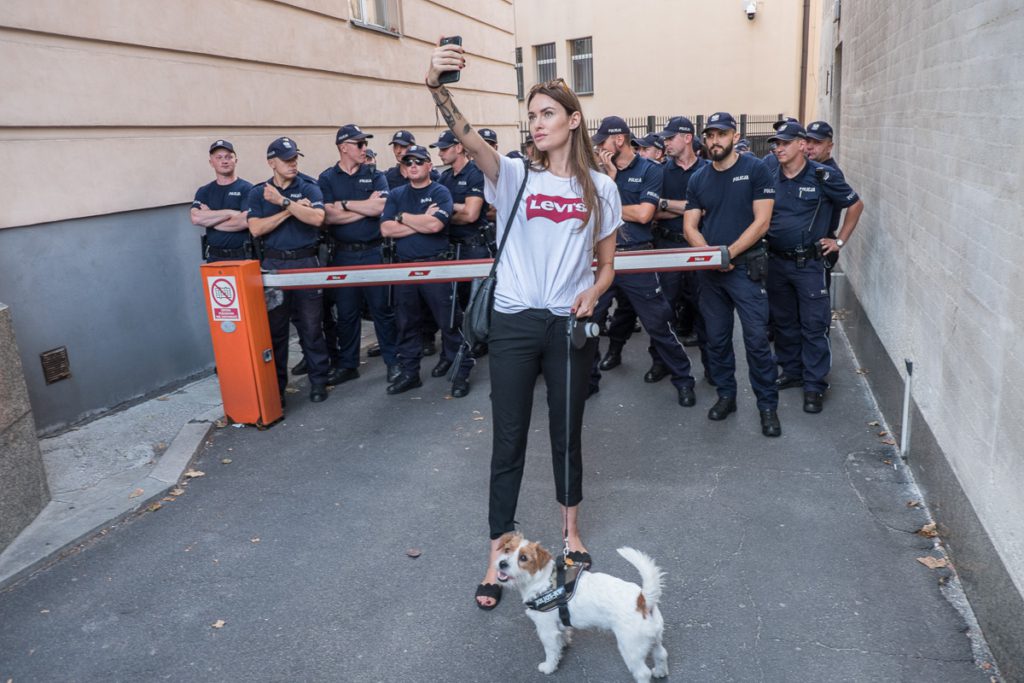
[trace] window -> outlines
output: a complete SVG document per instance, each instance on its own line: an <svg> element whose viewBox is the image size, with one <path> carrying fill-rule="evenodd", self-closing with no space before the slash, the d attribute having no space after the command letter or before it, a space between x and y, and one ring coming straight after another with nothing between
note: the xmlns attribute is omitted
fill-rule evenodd
<svg viewBox="0 0 1024 683"><path fill-rule="evenodd" d="M399 0L350 0L351 16L352 22L358 26L379 30L397 36L401 34L400 27L400 15Z"/></svg>
<svg viewBox="0 0 1024 683"><path fill-rule="evenodd" d="M534 46L535 57L537 66L537 78L538 82L545 82L557 78L557 63L554 42L545 44Z"/></svg>
<svg viewBox="0 0 1024 683"><path fill-rule="evenodd" d="M517 47L515 50L515 68L517 83L517 99L521 102L524 98L524 82L523 51L521 47Z"/></svg>
<svg viewBox="0 0 1024 683"><path fill-rule="evenodd" d="M572 83L574 91L578 94L594 94L593 67L592 36L585 38L569 40L569 47L572 69Z"/></svg>

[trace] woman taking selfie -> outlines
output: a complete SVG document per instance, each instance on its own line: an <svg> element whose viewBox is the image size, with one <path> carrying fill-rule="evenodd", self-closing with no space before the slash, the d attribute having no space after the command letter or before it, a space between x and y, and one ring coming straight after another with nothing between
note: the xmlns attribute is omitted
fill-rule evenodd
<svg viewBox="0 0 1024 683"><path fill-rule="evenodd" d="M549 428L556 494L570 559L587 564L590 560L577 527L578 506L582 499L581 430L591 362L595 351L593 338L571 352L571 381L567 381L567 325L571 313L582 320L590 316L599 297L612 284L616 229L621 224L621 204L615 183L598 171L577 96L561 79L535 85L527 96L529 126L535 146L529 173L522 161L501 156L470 126L453 101L451 92L438 82L444 72L465 68L464 52L460 45L443 45L434 49L425 82L449 128L476 162L486 178L485 198L497 208L498 241L508 229L508 238L498 259L495 301L489 336L493 440L489 496L490 556L485 577L475 592L478 607L493 610L502 596L495 565L499 536L512 530L523 472L536 375L543 373L547 390ZM570 403L568 492L566 488L566 400ZM525 177L526 182L521 201L513 206ZM590 266L595 256L598 263L596 277Z"/></svg>

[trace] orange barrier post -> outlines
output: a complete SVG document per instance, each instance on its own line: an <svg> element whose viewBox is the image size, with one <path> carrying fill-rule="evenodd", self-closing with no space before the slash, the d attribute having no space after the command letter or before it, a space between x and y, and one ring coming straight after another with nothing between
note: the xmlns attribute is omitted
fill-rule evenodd
<svg viewBox="0 0 1024 683"><path fill-rule="evenodd" d="M281 418L283 414L279 394L259 261L223 261L200 266L217 372L225 413L232 421L266 428Z"/></svg>

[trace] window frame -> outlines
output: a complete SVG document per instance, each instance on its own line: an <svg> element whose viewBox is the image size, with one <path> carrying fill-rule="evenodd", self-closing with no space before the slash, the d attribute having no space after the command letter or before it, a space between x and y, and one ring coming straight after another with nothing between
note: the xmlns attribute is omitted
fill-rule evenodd
<svg viewBox="0 0 1024 683"><path fill-rule="evenodd" d="M537 82L541 83L556 79L557 77L557 52L555 42L533 45L537 76ZM540 50L550 48L551 56L542 58ZM548 67L552 70L550 77L546 77L546 74L541 71Z"/></svg>
<svg viewBox="0 0 1024 683"><path fill-rule="evenodd" d="M514 59L517 84L517 100L522 102L525 98L524 68L523 57L523 47L515 47Z"/></svg>
<svg viewBox="0 0 1024 683"><path fill-rule="evenodd" d="M373 23L367 20L367 4L377 2L377 0L349 0L350 22L353 26L363 29L373 31L394 37L402 37L402 21L401 0L382 0L385 13L384 22L391 25L384 25Z"/></svg>
<svg viewBox="0 0 1024 683"><path fill-rule="evenodd" d="M592 36L573 39L569 39L568 46L569 59L571 68L572 86L573 90L578 96L593 95L595 91L594 74L593 64L594 60L593 40ZM584 89L581 83L577 81L577 64L585 65L581 68L586 68L589 75L589 89ZM577 44L584 41L589 41L589 52L576 53Z"/></svg>

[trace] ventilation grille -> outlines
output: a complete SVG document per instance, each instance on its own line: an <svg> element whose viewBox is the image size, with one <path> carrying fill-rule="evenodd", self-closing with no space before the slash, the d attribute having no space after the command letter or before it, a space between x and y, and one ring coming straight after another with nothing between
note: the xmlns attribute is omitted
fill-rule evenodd
<svg viewBox="0 0 1024 683"><path fill-rule="evenodd" d="M46 384L51 384L64 379L71 377L69 361L68 355L66 347L60 347L39 354Z"/></svg>

